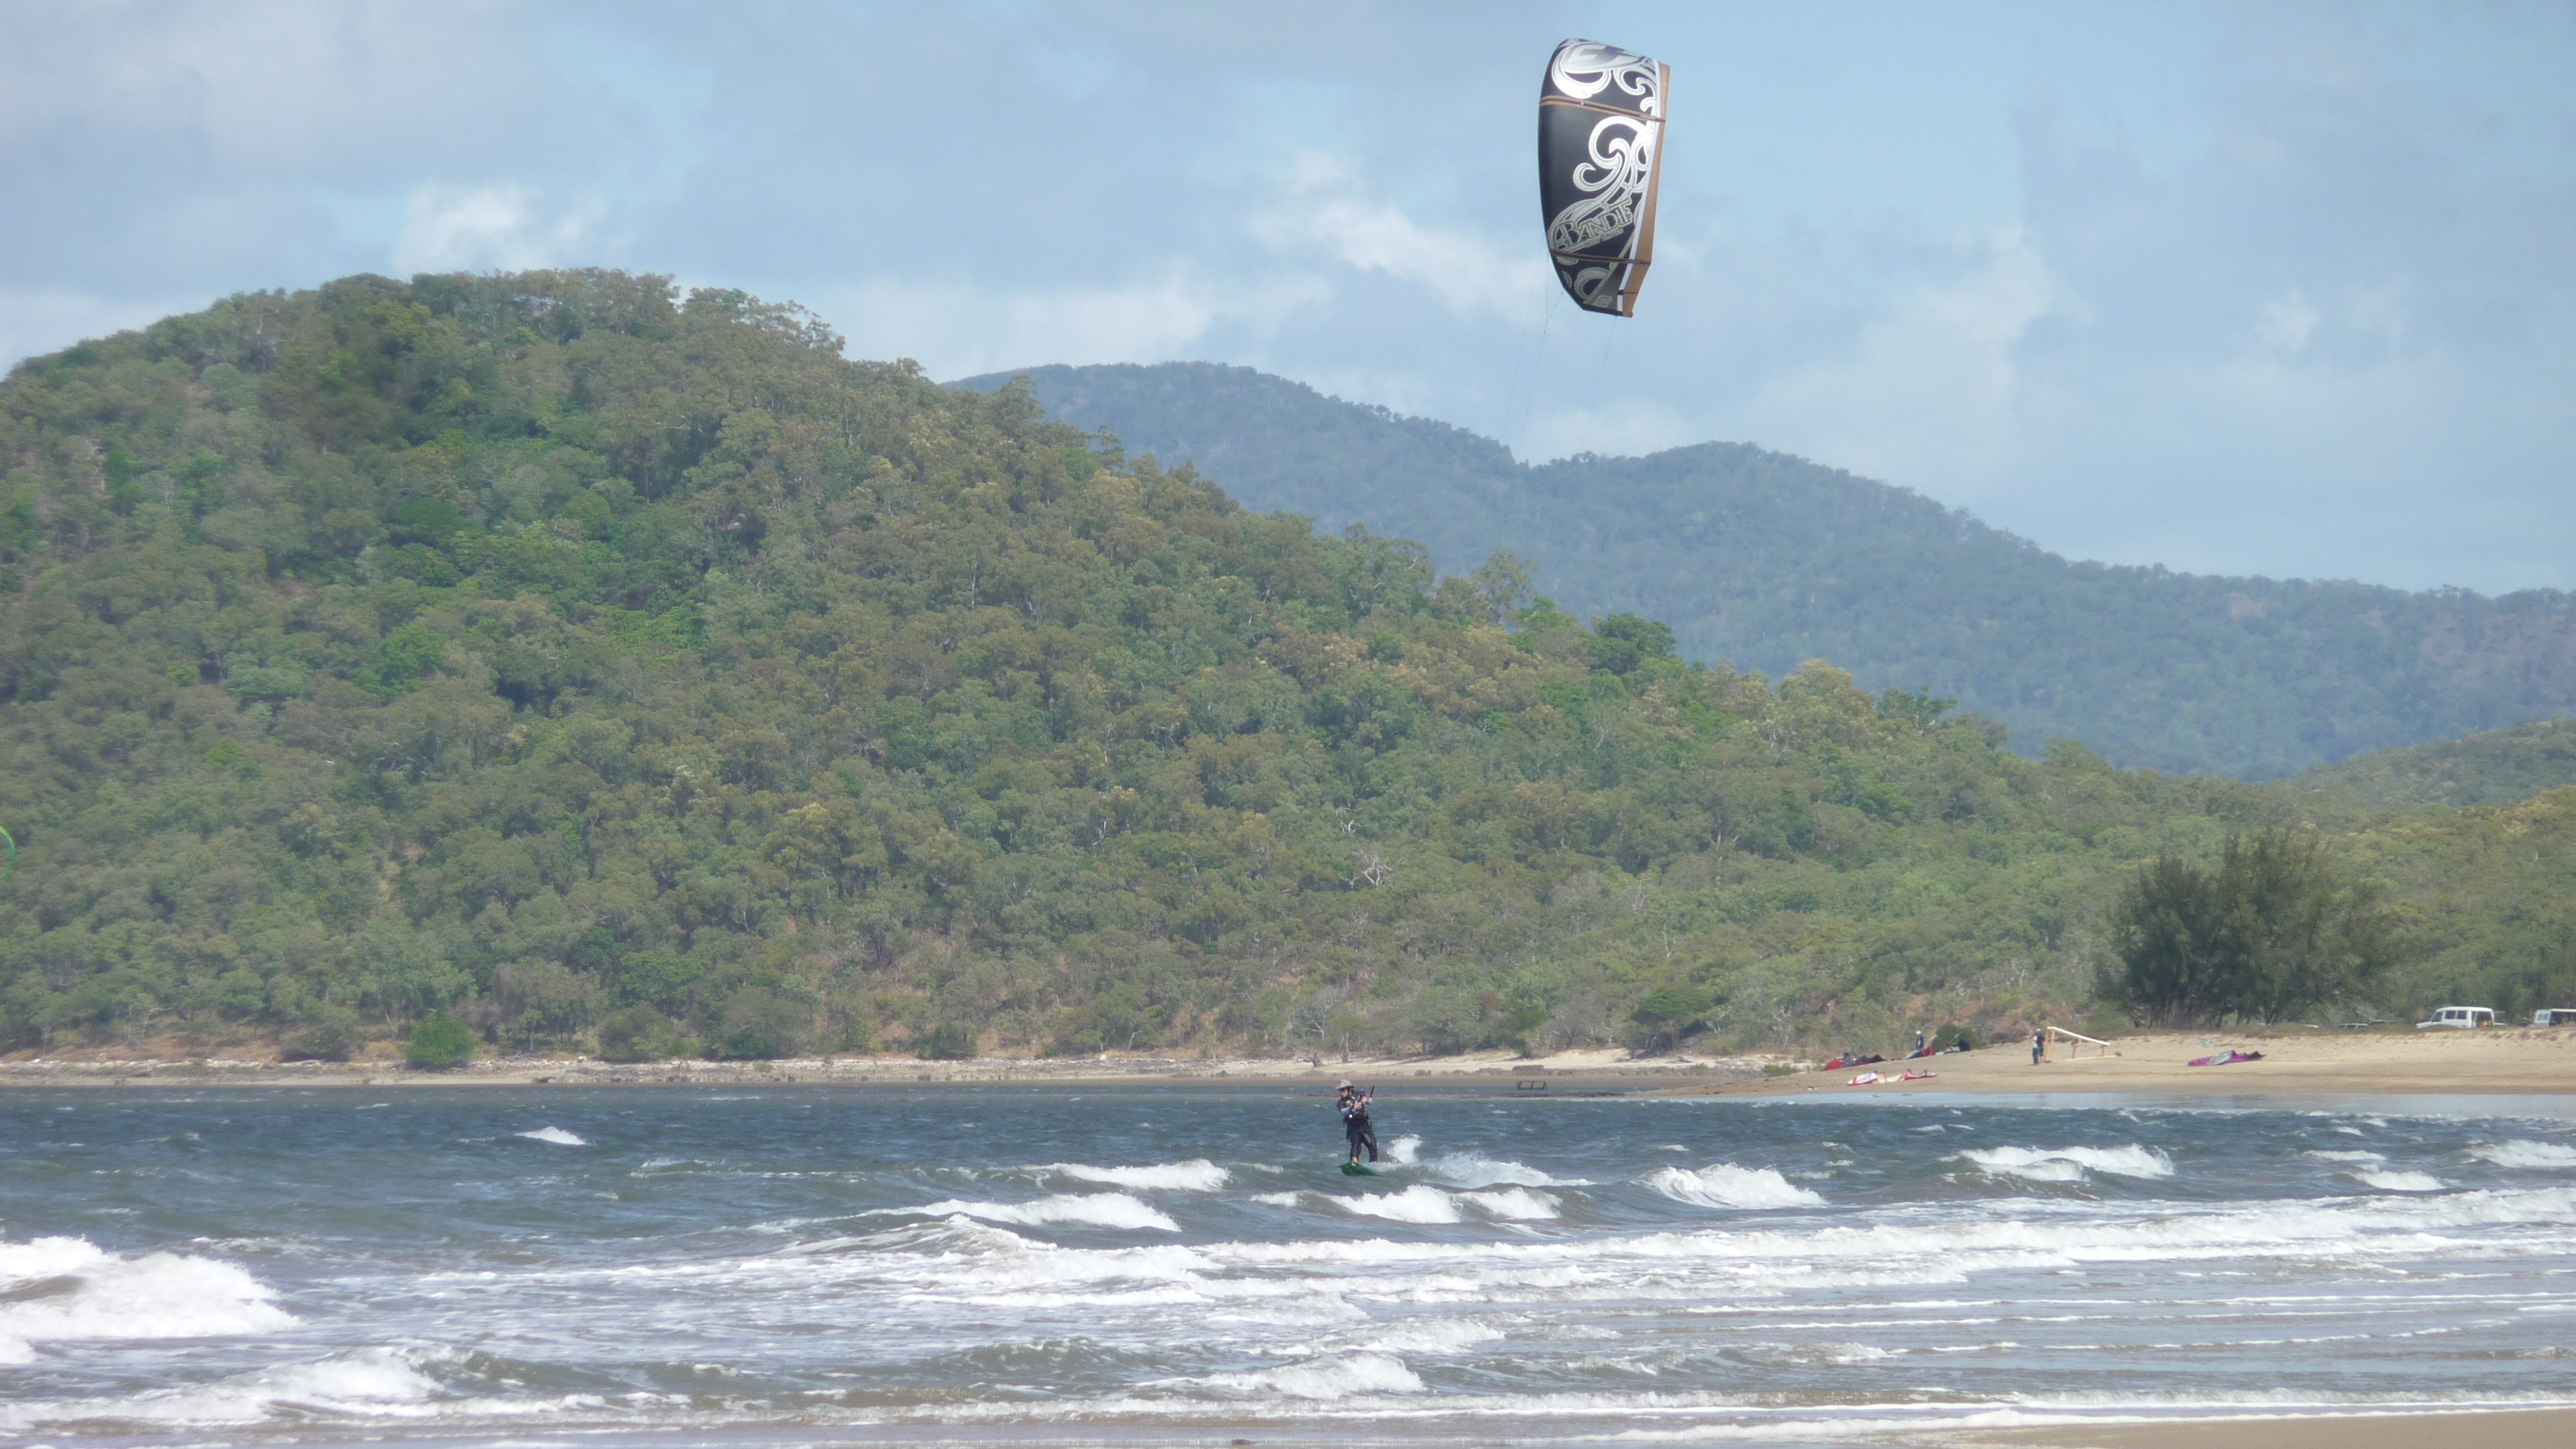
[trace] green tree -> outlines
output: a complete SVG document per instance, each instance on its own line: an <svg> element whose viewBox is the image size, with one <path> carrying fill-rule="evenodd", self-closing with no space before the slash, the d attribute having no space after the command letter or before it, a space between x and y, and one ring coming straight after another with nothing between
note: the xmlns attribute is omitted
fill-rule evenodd
<svg viewBox="0 0 2576 1449"><path fill-rule="evenodd" d="M2117 900L2110 939L2121 968L2108 993L2144 1019L2170 1024L2196 1024L2230 1017L2264 1021L2283 1019L2370 992L2396 955L2394 925L2375 886L2339 883L2319 841L2288 830L2269 829L2229 836L2216 871L2167 855L2140 869Z"/></svg>
<svg viewBox="0 0 2576 1449"><path fill-rule="evenodd" d="M426 1070L449 1070L465 1064L474 1056L476 1043L473 1033L464 1023L442 1013L433 1013L420 1021L405 1042L404 1053L409 1066Z"/></svg>

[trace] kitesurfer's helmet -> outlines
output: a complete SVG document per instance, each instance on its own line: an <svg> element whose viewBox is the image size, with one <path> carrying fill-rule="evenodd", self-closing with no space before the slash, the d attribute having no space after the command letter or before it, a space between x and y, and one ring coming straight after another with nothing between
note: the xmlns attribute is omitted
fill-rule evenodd
<svg viewBox="0 0 2576 1449"><path fill-rule="evenodd" d="M1354 1090L1352 1082L1344 1080L1337 1083L1337 1090L1346 1092Z"/></svg>

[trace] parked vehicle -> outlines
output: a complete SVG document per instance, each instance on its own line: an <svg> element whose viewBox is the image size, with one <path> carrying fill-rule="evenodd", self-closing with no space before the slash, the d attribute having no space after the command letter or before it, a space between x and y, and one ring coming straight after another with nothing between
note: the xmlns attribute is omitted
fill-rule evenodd
<svg viewBox="0 0 2576 1449"><path fill-rule="evenodd" d="M2495 1014L2491 1008L2458 1006L2444 1006L2437 1009L2431 1019L2417 1022L2418 1029L2431 1028L2455 1028L2468 1029L2494 1026Z"/></svg>
<svg viewBox="0 0 2576 1449"><path fill-rule="evenodd" d="M2535 1027L2555 1027L2576 1026L2576 1009L2561 1008L2557 1009L2541 1009L2534 1012L2530 1024Z"/></svg>

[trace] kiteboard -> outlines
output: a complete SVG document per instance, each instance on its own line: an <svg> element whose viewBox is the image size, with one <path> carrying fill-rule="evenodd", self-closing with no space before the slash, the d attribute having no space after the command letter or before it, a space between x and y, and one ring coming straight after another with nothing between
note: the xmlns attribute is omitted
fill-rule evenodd
<svg viewBox="0 0 2576 1449"><path fill-rule="evenodd" d="M1341 1171L1346 1175L1359 1176L1372 1176L1381 1175L1376 1168L1354 1161L1342 1163Z"/></svg>

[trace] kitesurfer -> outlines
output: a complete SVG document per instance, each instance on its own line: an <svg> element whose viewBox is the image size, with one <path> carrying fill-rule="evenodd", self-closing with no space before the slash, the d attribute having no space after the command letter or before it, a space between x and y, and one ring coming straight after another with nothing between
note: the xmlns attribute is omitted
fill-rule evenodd
<svg viewBox="0 0 2576 1449"><path fill-rule="evenodd" d="M1359 1163L1364 1146L1370 1163L1379 1161L1379 1148L1368 1111L1374 1091L1362 1093L1346 1080L1339 1083L1337 1091L1337 1109L1344 1125L1349 1146L1349 1162Z"/></svg>

